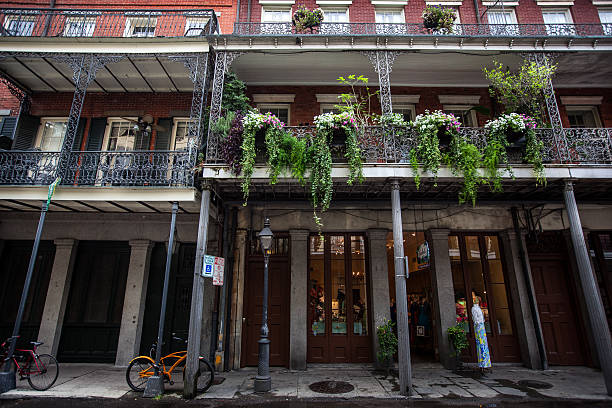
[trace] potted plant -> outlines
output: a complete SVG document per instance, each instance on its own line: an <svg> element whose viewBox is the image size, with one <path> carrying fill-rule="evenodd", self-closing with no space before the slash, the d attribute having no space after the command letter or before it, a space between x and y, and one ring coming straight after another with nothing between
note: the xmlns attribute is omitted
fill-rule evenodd
<svg viewBox="0 0 612 408"><path fill-rule="evenodd" d="M442 151L446 151L451 142L452 138L459 132L460 122L453 114L446 114L441 111L435 111L431 113L427 109L424 114L418 115L412 123L412 127L417 135L417 146L410 151L410 160L413 170L417 190L420 186L419 163L424 171L428 171L432 173L435 180L442 158Z"/></svg>
<svg viewBox="0 0 612 408"><path fill-rule="evenodd" d="M377 330L377 334L379 346L379 350L377 354L380 363L385 370L387 376L389 376L390 369L393 362L393 356L397 353L398 341L393 329L396 324L389 320L385 324L378 327Z"/></svg>
<svg viewBox="0 0 612 408"><path fill-rule="evenodd" d="M300 5L293 15L292 21L298 33L302 33L308 28L312 34L314 27L319 27L323 19L323 13L321 9L317 8L310 10L304 6Z"/></svg>
<svg viewBox="0 0 612 408"><path fill-rule="evenodd" d="M453 25L456 18L455 11L451 8L447 8L436 5L427 5L422 14L424 27L437 32L448 33L452 33L453 29Z"/></svg>
<svg viewBox="0 0 612 408"><path fill-rule="evenodd" d="M454 351L453 350L452 356L455 358L454 363L454 372L461 370L463 363L461 359L461 355L463 351L468 347L468 343L466 333L463 326L462 321L455 326L449 327L447 330L448 337Z"/></svg>

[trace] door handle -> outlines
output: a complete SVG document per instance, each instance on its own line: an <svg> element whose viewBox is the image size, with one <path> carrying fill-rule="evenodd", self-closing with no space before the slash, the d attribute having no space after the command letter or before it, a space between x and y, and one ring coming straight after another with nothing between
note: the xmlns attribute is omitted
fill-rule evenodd
<svg viewBox="0 0 612 408"><path fill-rule="evenodd" d="M244 325L247 321L247 318L245 317L242 318L242 322Z"/></svg>

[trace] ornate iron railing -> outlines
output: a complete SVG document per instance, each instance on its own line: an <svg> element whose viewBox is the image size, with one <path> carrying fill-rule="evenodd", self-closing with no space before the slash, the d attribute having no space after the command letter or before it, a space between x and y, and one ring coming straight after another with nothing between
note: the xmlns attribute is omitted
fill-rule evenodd
<svg viewBox="0 0 612 408"><path fill-rule="evenodd" d="M59 174L59 168L60 152L20 151L2 151L0 155L0 184L9 185L47 185L54 181L57 176L62 176L62 184L69 185L113 186L192 186L194 178L192 169L194 165L190 159L189 151L137 151L119 152L95 151L71 152L68 159L68 166L65 174Z"/></svg>
<svg viewBox="0 0 612 408"><path fill-rule="evenodd" d="M57 177L57 170L60 156L60 152L22 151L0 151L0 184L23 185L47 185L52 183Z"/></svg>
<svg viewBox="0 0 612 408"><path fill-rule="evenodd" d="M100 38L131 37L135 38L204 36L218 34L218 23L216 15L212 9L174 10L157 9L141 10L79 9L5 9L0 11L0 36L19 37L85 37Z"/></svg>
<svg viewBox="0 0 612 408"><path fill-rule="evenodd" d="M281 35L319 35L334 36L367 35L414 36L502 37L607 37L612 36L612 24L608 23L598 24L456 24L452 30L435 30L424 27L423 24L411 23L330 23L324 22L318 27L298 32L291 22L256 23L244 22L234 23L234 34L247 36L262 35L276 36Z"/></svg>
<svg viewBox="0 0 612 408"><path fill-rule="evenodd" d="M542 156L544 163L557 163L612 164L612 128L603 129L564 129L564 137L556 136L551 128L536 129L537 137L544 142ZM415 130L407 127L390 127L370 126L361 131L358 135L358 140L364 163L409 163L410 151L417 145L417 135ZM483 128L467 128L460 128L460 133L482 150L487 146L487 130ZM342 134L337 134L331 139L332 160L337 163L344 162L345 142ZM311 140L315 134L315 128L311 126L284 127L292 135L301 139ZM508 151L509 160L513 163L522 163L522 146L511 146ZM264 139L260 137L256 140L257 162L262 163L266 161ZM210 162L222 163L222 159L218 158Z"/></svg>

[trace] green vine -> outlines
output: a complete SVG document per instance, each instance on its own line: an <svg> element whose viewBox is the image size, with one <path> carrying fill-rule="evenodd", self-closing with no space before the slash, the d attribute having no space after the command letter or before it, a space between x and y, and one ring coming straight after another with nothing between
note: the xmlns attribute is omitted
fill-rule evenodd
<svg viewBox="0 0 612 408"><path fill-rule="evenodd" d="M544 186L547 184L543 162L542 155L544 144L542 140L538 139L536 133L533 131L528 131L526 135L526 141L524 157L525 161L533 166L533 171L536 178L537 184Z"/></svg>
<svg viewBox="0 0 612 408"><path fill-rule="evenodd" d="M243 140L241 147L242 152L241 169L242 167L241 180L241 186L244 201L243 205L246 206L250 190L250 182L254 169L256 153L255 146L255 138L258 128L254 128L251 126L244 125Z"/></svg>
<svg viewBox="0 0 612 408"><path fill-rule="evenodd" d="M478 172L481 163L482 155L478 148L474 145L466 140L466 138L456 134L453 138L449 147L449 152L445 157L445 161L450 167L454 175L463 175L463 186L459 193L459 203L462 204L468 201L474 206L476 202L478 188L482 181L481 177Z"/></svg>
<svg viewBox="0 0 612 408"><path fill-rule="evenodd" d="M346 139L346 152L344 157L348 159L349 169L349 176L347 182L348 185L352 185L356 179L360 183L364 181L363 174L363 165L362 161L361 150L358 145L357 136L355 129L349 130L345 130L347 134Z"/></svg>
<svg viewBox="0 0 612 408"><path fill-rule="evenodd" d="M332 158L328 140L332 132L318 131L313 140L311 151L311 171L310 175L311 191L311 199L313 207L314 220L320 230L322 225L320 219L317 215L317 208L324 213L329 207L331 202L333 191L333 186L331 174L332 164Z"/></svg>
<svg viewBox="0 0 612 408"><path fill-rule="evenodd" d="M490 132L487 138L487 144L484 150L483 161L487 181L490 187L493 192L503 192L501 174L498 167L502 162L509 173L513 173L509 164L506 150L509 144L504 133L496 132Z"/></svg>
<svg viewBox="0 0 612 408"><path fill-rule="evenodd" d="M306 141L298 139L284 130L274 127L269 127L266 131L265 140L268 157L268 161L270 180L270 184L276 184L278 176L285 170L289 169L293 177L297 179L302 186L306 184L305 177L305 173L308 167L307 151Z"/></svg>

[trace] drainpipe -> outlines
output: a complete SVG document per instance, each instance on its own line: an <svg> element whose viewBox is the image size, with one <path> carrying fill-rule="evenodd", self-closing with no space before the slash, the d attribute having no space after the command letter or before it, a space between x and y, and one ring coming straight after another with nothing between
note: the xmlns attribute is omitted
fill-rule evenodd
<svg viewBox="0 0 612 408"><path fill-rule="evenodd" d="M251 0L248 0L247 15L247 22L250 23L251 21Z"/></svg>
<svg viewBox="0 0 612 408"><path fill-rule="evenodd" d="M241 4L240 0L237 0L237 5L236 18L236 22L240 23L240 10Z"/></svg>
<svg viewBox="0 0 612 408"><path fill-rule="evenodd" d="M231 319L232 307L231 299L233 290L233 276L234 256L237 225L237 216L238 212L237 208L233 207L231 213L232 218L231 221L228 257L226 263L226 269L227 289L226 294L227 298L226 303L225 319L226 323L223 335L224 344L223 348L224 354L224 370L229 371L230 364L229 359L230 333L230 328L229 323Z"/></svg>
<svg viewBox="0 0 612 408"><path fill-rule="evenodd" d="M479 10L478 1L479 0L474 0L474 4L476 16L477 22L480 26L481 22L481 18Z"/></svg>
<svg viewBox="0 0 612 408"><path fill-rule="evenodd" d="M43 32L43 36L46 37L48 33L50 23L52 15L50 14L46 16L44 29ZM55 7L56 1L54 0L50 0L49 8L52 9L56 8Z"/></svg>
<svg viewBox="0 0 612 408"><path fill-rule="evenodd" d="M540 319L538 313L536 300L534 294L535 293L529 271L529 267L523 245L523 238L519 222L518 211L516 207L512 207L511 211L515 233L518 239L519 255L521 261L525 284L526 284L530 309L532 315L538 348L540 356L541 364L543 370L548 370L548 364L541 327Z"/></svg>

